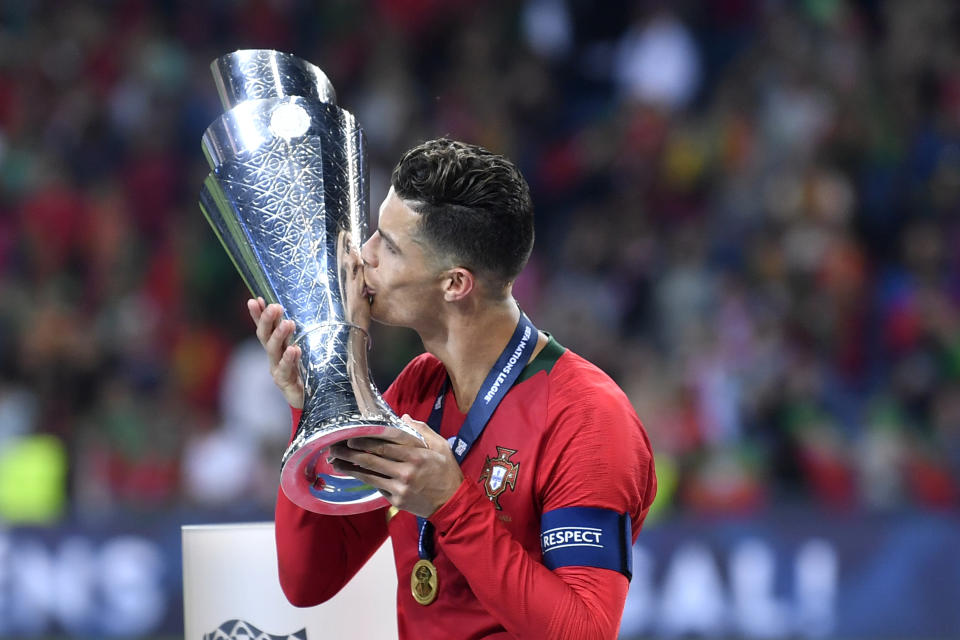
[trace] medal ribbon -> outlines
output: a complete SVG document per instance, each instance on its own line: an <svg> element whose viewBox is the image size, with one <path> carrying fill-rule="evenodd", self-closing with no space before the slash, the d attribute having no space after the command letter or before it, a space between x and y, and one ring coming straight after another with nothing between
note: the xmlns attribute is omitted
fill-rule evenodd
<svg viewBox="0 0 960 640"><path fill-rule="evenodd" d="M454 455L458 463L462 463L475 441L479 438L498 405L518 378L526 365L537 343L538 330L522 311L517 326L510 340L484 381L452 445ZM425 518L418 517L419 530L418 551L420 559L432 560L434 553L433 525ZM440 433L443 414L443 403L449 387L449 376L440 389L427 423L435 432Z"/></svg>

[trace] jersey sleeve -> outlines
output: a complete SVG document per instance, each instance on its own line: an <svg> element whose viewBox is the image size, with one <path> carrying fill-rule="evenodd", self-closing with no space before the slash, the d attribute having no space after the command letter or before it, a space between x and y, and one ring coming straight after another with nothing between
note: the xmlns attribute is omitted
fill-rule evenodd
<svg viewBox="0 0 960 640"><path fill-rule="evenodd" d="M587 566L564 566L551 570L519 544L496 516L495 508L477 484L465 479L454 496L431 517L438 533L438 544L467 579L475 595L509 632L519 638L616 639L629 582L621 572ZM548 419L550 432L541 462L537 480L543 512L569 507L589 507L612 510L630 516L632 545L655 493L652 456L643 428L623 394L609 378L586 379L574 374L569 379L559 375L555 390L552 385Z"/></svg>
<svg viewBox="0 0 960 640"><path fill-rule="evenodd" d="M629 515L631 527L631 542L635 541L656 493L656 480L652 451L646 432L627 398L615 383L596 369L590 377L569 375L560 377L552 394L550 412L552 425L542 459L553 462L538 467L538 483L543 513L570 507L593 507Z"/></svg>

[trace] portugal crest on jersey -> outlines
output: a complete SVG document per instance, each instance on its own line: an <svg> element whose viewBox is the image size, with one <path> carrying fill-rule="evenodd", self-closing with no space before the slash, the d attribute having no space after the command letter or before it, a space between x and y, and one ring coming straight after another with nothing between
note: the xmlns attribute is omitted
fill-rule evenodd
<svg viewBox="0 0 960 640"><path fill-rule="evenodd" d="M502 510L499 501L499 497L507 488L514 489L519 467L519 463L510 462L510 457L517 452L508 448L497 446L498 454L496 458L487 457L483 471L480 478L488 497L494 504L497 510Z"/></svg>

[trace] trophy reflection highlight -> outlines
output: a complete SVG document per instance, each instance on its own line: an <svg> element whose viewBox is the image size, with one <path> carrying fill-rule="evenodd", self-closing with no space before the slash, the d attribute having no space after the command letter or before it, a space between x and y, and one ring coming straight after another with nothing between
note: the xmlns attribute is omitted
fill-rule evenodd
<svg viewBox="0 0 960 640"><path fill-rule="evenodd" d="M352 114L336 106L333 87L319 68L290 54L267 50L242 50L220 57L210 65L225 113L209 126L201 143L211 170L200 192L200 207L252 294L280 304L296 326L292 342L301 348L300 372L304 385L304 409L294 437L282 458L281 487L290 500L309 511L330 514L349 514L372 510L389 504L377 490L353 478L336 474L326 461L326 449L332 444L352 437L379 436L394 428L423 439L391 411L372 382L366 358L368 335L354 321L359 305L364 304L360 246L368 236L368 186L363 133Z"/></svg>

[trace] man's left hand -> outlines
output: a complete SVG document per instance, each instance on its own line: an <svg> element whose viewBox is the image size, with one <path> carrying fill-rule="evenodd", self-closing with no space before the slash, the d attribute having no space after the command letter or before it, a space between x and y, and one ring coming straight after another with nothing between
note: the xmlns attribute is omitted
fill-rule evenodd
<svg viewBox="0 0 960 640"><path fill-rule="evenodd" d="M413 437L397 429L376 438L354 438L331 446L329 452L334 470L342 474L352 476L380 490L392 505L422 517L429 517L455 493L464 477L447 441L424 423L414 420L405 414L401 419L424 438L427 447Z"/></svg>

